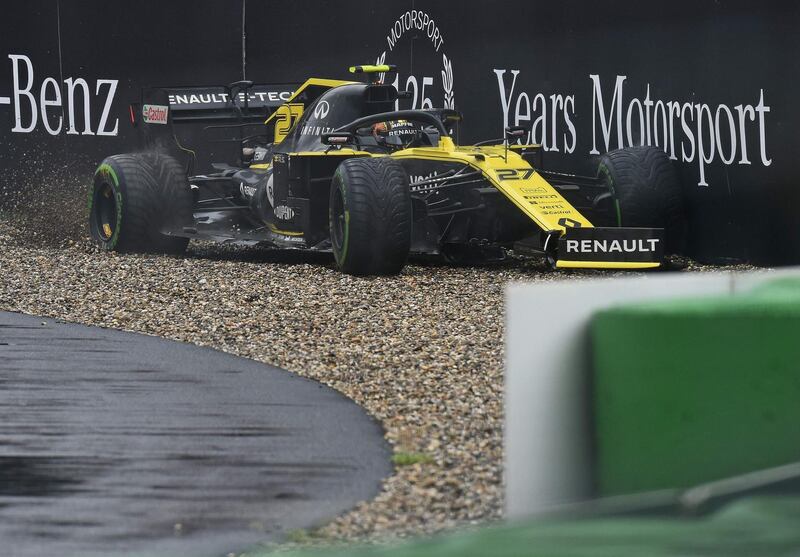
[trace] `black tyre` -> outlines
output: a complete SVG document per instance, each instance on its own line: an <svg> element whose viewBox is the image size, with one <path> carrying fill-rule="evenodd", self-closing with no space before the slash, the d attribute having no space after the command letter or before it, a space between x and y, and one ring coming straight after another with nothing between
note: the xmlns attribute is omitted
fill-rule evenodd
<svg viewBox="0 0 800 557"><path fill-rule="evenodd" d="M601 157L598 172L605 180L616 202L616 212L615 219L617 226L636 227L665 228L666 236L666 252L672 254L681 254L685 252L688 233L688 221L684 195L676 172L668 156L659 147L637 146L609 152Z"/></svg>
<svg viewBox="0 0 800 557"><path fill-rule="evenodd" d="M339 165L332 181L329 210L331 243L337 266L343 272L355 275L387 275L399 273L405 265L410 251L412 218L411 198L408 176L399 163L389 158L358 158L348 159Z"/></svg>
<svg viewBox="0 0 800 557"><path fill-rule="evenodd" d="M189 239L162 234L165 228L179 229L192 223L193 198L183 168L173 157L159 154L121 154L106 158L97 169L89 201L90 223L90 233L95 242L104 249L122 252L142 252L176 254L184 252Z"/></svg>

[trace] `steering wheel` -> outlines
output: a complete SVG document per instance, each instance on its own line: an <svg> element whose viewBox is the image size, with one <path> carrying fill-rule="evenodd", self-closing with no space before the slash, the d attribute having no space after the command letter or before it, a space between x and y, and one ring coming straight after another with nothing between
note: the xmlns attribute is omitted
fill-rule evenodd
<svg viewBox="0 0 800 557"><path fill-rule="evenodd" d="M435 135L438 141L439 133L433 126L426 126L421 129L417 130L414 136L403 148L426 147L432 147L436 144L433 139Z"/></svg>

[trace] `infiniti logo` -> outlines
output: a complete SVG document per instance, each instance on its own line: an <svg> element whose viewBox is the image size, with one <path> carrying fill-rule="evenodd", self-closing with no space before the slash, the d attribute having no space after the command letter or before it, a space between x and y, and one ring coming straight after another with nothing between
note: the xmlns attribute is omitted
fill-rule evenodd
<svg viewBox="0 0 800 557"><path fill-rule="evenodd" d="M323 100L318 103L314 109L314 116L319 119L323 119L326 118L330 110L329 102Z"/></svg>

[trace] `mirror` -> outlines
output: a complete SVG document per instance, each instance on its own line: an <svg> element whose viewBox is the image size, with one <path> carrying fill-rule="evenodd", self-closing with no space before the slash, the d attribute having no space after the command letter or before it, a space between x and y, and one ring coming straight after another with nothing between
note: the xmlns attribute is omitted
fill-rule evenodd
<svg viewBox="0 0 800 557"><path fill-rule="evenodd" d="M505 129L506 137L510 140L514 140L519 139L526 135L528 131L526 127L522 126L510 126Z"/></svg>
<svg viewBox="0 0 800 557"><path fill-rule="evenodd" d="M322 135L321 140L323 144L333 146L341 146L354 143L355 142L355 138L353 134L349 132L335 132Z"/></svg>

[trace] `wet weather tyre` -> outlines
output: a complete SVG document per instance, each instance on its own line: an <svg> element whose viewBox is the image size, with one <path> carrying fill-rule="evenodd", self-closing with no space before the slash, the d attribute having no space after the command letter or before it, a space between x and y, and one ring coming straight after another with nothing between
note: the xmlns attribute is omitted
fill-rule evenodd
<svg viewBox="0 0 800 557"><path fill-rule="evenodd" d="M675 169L668 156L660 148L647 146L636 146L609 152L600 158L598 173L609 188L615 201L615 221L618 226L633 227L664 228L666 236L666 252L672 254L684 254L688 237L688 219L684 195Z"/></svg>
<svg viewBox="0 0 800 557"><path fill-rule="evenodd" d="M174 158L160 154L121 154L108 157L100 165L96 171L89 201L90 234L95 242L103 249L110 251L179 254L185 251L189 239L163 234L165 228L177 230L192 223L193 198L184 170Z"/></svg>
<svg viewBox="0 0 800 557"><path fill-rule="evenodd" d="M356 275L390 275L399 273L405 265L409 254L411 242L412 208L408 176L400 164L389 158L353 158L345 161L337 168L331 185L329 218L331 242L337 268L346 273Z"/></svg>

